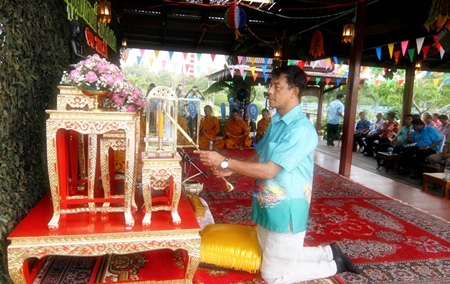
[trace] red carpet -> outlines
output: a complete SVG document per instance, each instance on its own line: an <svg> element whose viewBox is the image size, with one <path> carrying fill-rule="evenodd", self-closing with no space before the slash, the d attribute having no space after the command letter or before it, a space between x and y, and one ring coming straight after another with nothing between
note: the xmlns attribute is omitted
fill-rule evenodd
<svg viewBox="0 0 450 284"><path fill-rule="evenodd" d="M364 266L364 273L360 275L345 273L340 274L346 283L450 283L450 223L385 196L320 167L315 167L313 196L309 223L305 243L312 246L327 244L334 241L360 265ZM251 193L252 179L237 176L229 179L237 188L229 194L224 189L223 183L210 177L205 184L201 197L206 200L217 223L230 223L251 225ZM252 150L223 151L228 156L234 158L252 155ZM190 153L192 161L207 172L200 164L195 154ZM205 178L198 178L200 182L205 182Z"/></svg>
<svg viewBox="0 0 450 284"><path fill-rule="evenodd" d="M314 176L314 185L311 211L305 243L312 246L326 244L335 241L354 259L355 263L365 268L363 274L341 273L336 277L307 283L450 283L450 226L448 222L425 213L405 204L387 197L320 167L316 166ZM253 179L236 175L227 179L235 185L235 190L230 193L226 192L224 182L211 176L207 179L200 176L196 177L205 187L200 196L207 201L216 223L227 223L249 225L256 225L250 221ZM151 253L137 254L127 258L131 260L124 263L123 258L118 261L123 267L112 266L112 261L107 264L108 258L103 258L102 265L115 273L100 273L96 280L100 282L114 282L113 278L121 272L128 277L140 278L145 277L164 279L168 273L183 273L182 253L169 251L167 256L161 255L157 257L166 264L161 266L154 262L154 257L149 257ZM259 275L229 270L207 268L201 265L194 277L194 283L234 283L264 283ZM222 150L227 156L240 159L252 155L254 150ZM187 150L192 162L208 174L208 169L201 165L192 150ZM190 174L197 173L195 168L190 166Z"/></svg>

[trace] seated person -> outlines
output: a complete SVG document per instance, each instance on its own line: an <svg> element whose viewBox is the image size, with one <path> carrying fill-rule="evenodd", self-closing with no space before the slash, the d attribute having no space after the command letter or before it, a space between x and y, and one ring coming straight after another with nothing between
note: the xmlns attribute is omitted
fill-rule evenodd
<svg viewBox="0 0 450 284"><path fill-rule="evenodd" d="M271 118L270 113L268 109L264 109L261 111L262 117L262 119L258 121L257 125L256 134L256 141L260 141L264 135L271 121Z"/></svg>
<svg viewBox="0 0 450 284"><path fill-rule="evenodd" d="M411 114L406 115L406 116L404 120L404 124L400 129L397 135L392 142L392 146L394 147L393 152L393 153L400 154L402 153L405 147L409 144L410 136L411 134L414 130L411 123L413 119L414 116Z"/></svg>
<svg viewBox="0 0 450 284"><path fill-rule="evenodd" d="M442 152L431 154L428 158L429 163L433 165L438 165L443 160L445 160L445 165L450 164L450 146L449 148L450 142L450 134L448 134L446 138L446 141Z"/></svg>
<svg viewBox="0 0 450 284"><path fill-rule="evenodd" d="M189 141L187 137L186 138L180 130L177 130L177 145L192 145ZM187 133L188 131L188 126L185 118L179 115L177 117L177 122L180 127Z"/></svg>
<svg viewBox="0 0 450 284"><path fill-rule="evenodd" d="M430 115L430 114L426 112L422 114L422 119L426 126L427 125L429 127L435 128L436 130L437 126L433 120L432 119L432 115Z"/></svg>
<svg viewBox="0 0 450 284"><path fill-rule="evenodd" d="M369 120L366 120L366 116L365 112L360 112L359 115L360 119L356 122L354 132L353 152L356 152L357 147L357 143L359 145L364 145L364 143L361 138L365 138L368 134L370 130L370 128L372 124Z"/></svg>
<svg viewBox="0 0 450 284"><path fill-rule="evenodd" d="M212 108L209 104L204 107L205 116L201 119L200 123L199 142L199 147L203 149L208 149L210 146L211 140L214 148L214 145L217 135L220 130L220 127L218 119L214 116L212 116Z"/></svg>
<svg viewBox="0 0 450 284"><path fill-rule="evenodd" d="M395 118L395 113L389 112L387 115L387 121L384 123L380 133L375 135L369 136L365 139L366 146L364 152L366 153L363 155L373 157L374 152L382 151L386 151L389 147L391 145L391 141L394 139L397 134L399 129L399 125ZM374 150L375 146L374 141L378 141L378 144Z"/></svg>
<svg viewBox="0 0 450 284"><path fill-rule="evenodd" d="M441 124L442 124L439 119L439 116L441 116L437 113L433 113L432 116L432 120L438 128Z"/></svg>
<svg viewBox="0 0 450 284"><path fill-rule="evenodd" d="M420 119L413 119L412 124L414 131L411 135L410 143L415 143L414 146L407 147L404 149L402 157L400 161L400 165L403 169L400 174L411 174L412 178L421 178L421 170L420 165L425 162L425 158L429 156L438 152L441 141L441 137L437 130L431 127L425 125L425 123Z"/></svg>
<svg viewBox="0 0 450 284"><path fill-rule="evenodd" d="M214 145L218 148L239 149L245 148L249 148L252 144L252 140L249 135L249 130L247 124L239 116L238 110L233 110L232 115L230 119L227 123L224 132L224 137L221 143L219 141Z"/></svg>
<svg viewBox="0 0 450 284"><path fill-rule="evenodd" d="M448 121L448 116L446 115L440 115L439 118L440 123L441 121L441 125L437 127L438 132L442 133L443 134L447 137L448 134L450 134L450 125Z"/></svg>
<svg viewBox="0 0 450 284"><path fill-rule="evenodd" d="M367 134L366 137L363 137L359 140L357 142L360 148L364 148L365 151L366 145L363 138L370 137L368 136L376 135L380 133L384 123L383 116L383 114L381 113L377 113L375 121L371 123L371 125ZM364 153L366 152L364 151L363 151Z"/></svg>

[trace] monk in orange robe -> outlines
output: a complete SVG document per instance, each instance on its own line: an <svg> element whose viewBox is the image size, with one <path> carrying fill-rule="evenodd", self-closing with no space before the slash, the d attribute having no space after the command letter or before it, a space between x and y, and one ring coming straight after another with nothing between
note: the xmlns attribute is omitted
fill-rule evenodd
<svg viewBox="0 0 450 284"><path fill-rule="evenodd" d="M239 116L238 110L232 110L232 118L228 122L225 128L225 133L224 137L225 147L229 149L250 148L252 143L252 140L249 135L249 131L248 126Z"/></svg>
<svg viewBox="0 0 450 284"><path fill-rule="evenodd" d="M258 121L257 125L256 136L256 141L260 141L264 135L271 121L271 118L270 113L268 109L263 109L261 113L263 118L262 119Z"/></svg>
<svg viewBox="0 0 450 284"><path fill-rule="evenodd" d="M206 105L204 108L205 117L201 119L200 123L199 142L199 148L206 149L208 149L212 140L213 144L213 147L215 147L214 143L216 142L216 138L219 131L220 131L220 127L218 119L216 117L212 116L212 109L210 105Z"/></svg>
<svg viewBox="0 0 450 284"><path fill-rule="evenodd" d="M181 146L188 145L192 145L189 141L183 134L180 130L177 130L177 145L183 145ZM177 118L177 122L180 127L187 133L188 131L188 126L186 120L183 116L178 115Z"/></svg>

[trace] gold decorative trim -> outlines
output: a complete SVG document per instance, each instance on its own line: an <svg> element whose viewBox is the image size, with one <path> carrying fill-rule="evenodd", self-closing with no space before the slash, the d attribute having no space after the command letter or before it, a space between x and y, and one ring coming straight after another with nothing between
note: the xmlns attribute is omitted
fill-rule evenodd
<svg viewBox="0 0 450 284"><path fill-rule="evenodd" d="M91 98L84 95L79 88L72 86L65 86L61 85L57 87L60 89L60 93L57 96L57 110L67 110L71 108L74 109L86 109L84 108L92 109L94 106L94 98Z"/></svg>
<svg viewBox="0 0 450 284"><path fill-rule="evenodd" d="M143 232L131 233L106 234L75 236L60 236L13 238L8 248L8 263L9 273L14 283L26 283L24 278L23 263L27 258L34 257L40 258L50 254L80 256L90 256L110 254L114 253L119 254L139 252L167 248L175 250L178 249L184 249L188 252L189 258L185 278L184 280L171 280L166 283L192 283L193 277L199 263L201 241L198 229L190 229L186 230L180 230ZM161 283L159 280L153 283Z"/></svg>

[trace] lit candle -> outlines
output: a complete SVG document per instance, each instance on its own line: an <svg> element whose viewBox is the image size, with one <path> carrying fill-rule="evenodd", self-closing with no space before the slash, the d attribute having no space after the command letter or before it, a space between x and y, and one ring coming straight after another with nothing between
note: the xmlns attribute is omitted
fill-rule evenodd
<svg viewBox="0 0 450 284"><path fill-rule="evenodd" d="M162 139L163 137L164 120L164 115L160 108L158 110L159 116L159 120L158 133L158 137Z"/></svg>

